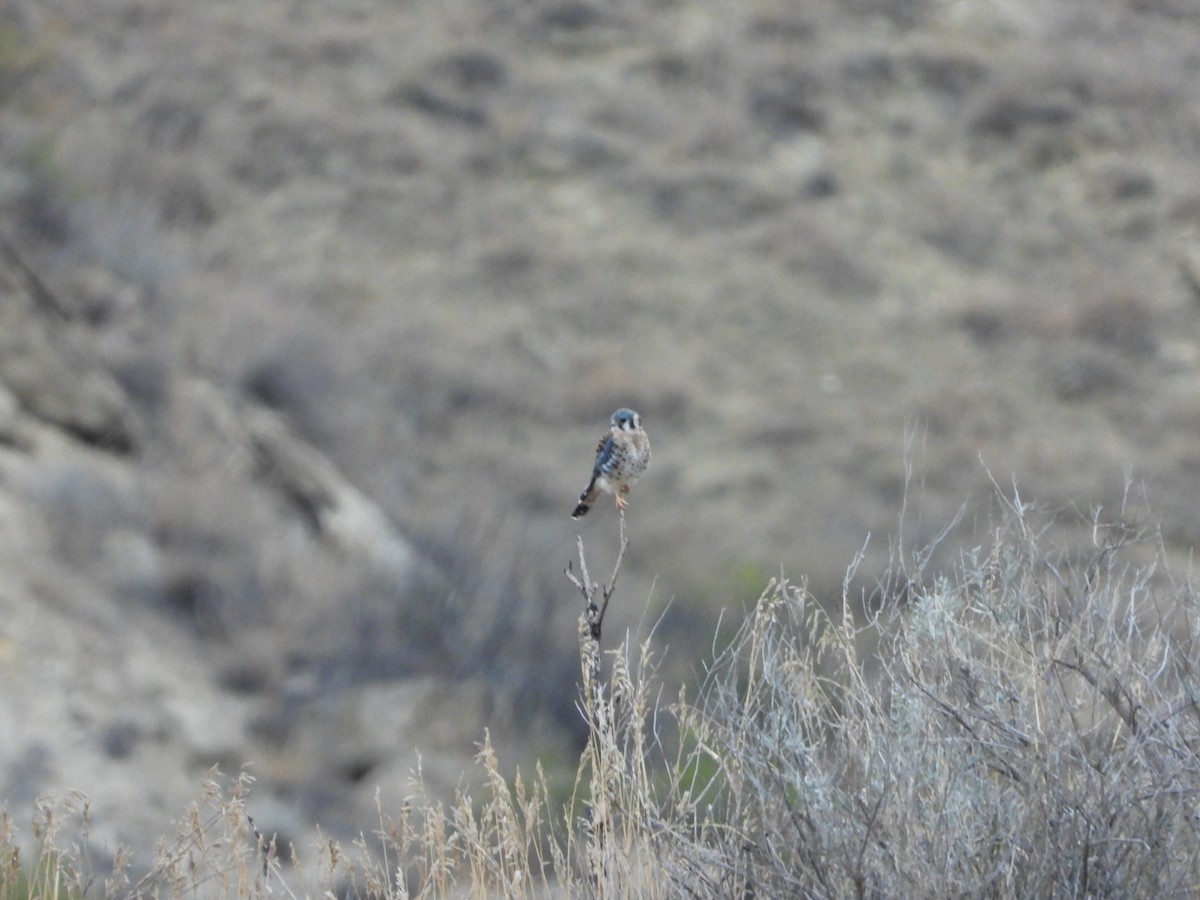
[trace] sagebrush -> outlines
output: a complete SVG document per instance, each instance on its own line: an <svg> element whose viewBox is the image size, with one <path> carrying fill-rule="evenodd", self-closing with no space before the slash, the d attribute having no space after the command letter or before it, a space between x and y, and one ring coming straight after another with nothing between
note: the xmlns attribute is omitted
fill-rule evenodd
<svg viewBox="0 0 1200 900"><path fill-rule="evenodd" d="M601 897L910 897L914 896L1171 897L1200 893L1200 707L1196 703L1197 604L1189 584L1173 581L1156 557L1154 535L1093 522L1091 545L1068 552L1049 546L1028 506L1009 499L986 544L965 553L955 570L933 577L900 559L877 590L827 610L800 585L774 580L708 664L697 688L664 701L648 643L602 651L586 616L581 618L581 711L589 732L569 801L554 800L543 773L505 775L485 735L478 758L488 784L484 794L444 803L426 795L416 771L411 798L401 809L381 809L379 827L347 848L332 841L315 850L276 848L252 827L246 777L221 790L214 782L148 871L134 874L122 853L112 873L94 874L81 844L63 841L43 803L31 859L8 815L0 820L0 900L31 896L336 896L388 898L596 896ZM593 586L607 597L616 582Z"/></svg>

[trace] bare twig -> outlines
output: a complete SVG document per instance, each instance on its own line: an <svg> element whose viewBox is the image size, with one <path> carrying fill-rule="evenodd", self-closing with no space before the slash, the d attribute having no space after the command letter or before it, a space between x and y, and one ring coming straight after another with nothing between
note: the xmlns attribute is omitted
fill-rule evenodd
<svg viewBox="0 0 1200 900"><path fill-rule="evenodd" d="M592 761L592 779L586 828L589 839L588 860L591 890L598 896L609 895L609 854L613 851L609 836L612 829L614 811L610 783L616 727L612 701L605 701L601 670L600 643L604 618L615 589L625 550L628 545L624 512L620 511L620 529L619 548L612 574L607 585L592 581L588 569L582 537L577 537L579 574L569 561L564 573L583 597L584 607L579 622L583 706L590 733L588 745Z"/></svg>
<svg viewBox="0 0 1200 900"><path fill-rule="evenodd" d="M9 235L0 230L0 258L15 270L25 281L30 295L38 305L51 314L60 319L70 319L70 314L66 306L45 283L38 274L26 261Z"/></svg>
<svg viewBox="0 0 1200 900"><path fill-rule="evenodd" d="M582 536L577 537L577 547L580 571L579 576L574 572L572 563L568 562L565 572L568 578L581 593L584 601L584 614L591 640L599 644L601 637L603 620L615 589L624 554L628 544L624 511L620 511L620 529L619 548L613 571L607 585L592 582L588 572Z"/></svg>

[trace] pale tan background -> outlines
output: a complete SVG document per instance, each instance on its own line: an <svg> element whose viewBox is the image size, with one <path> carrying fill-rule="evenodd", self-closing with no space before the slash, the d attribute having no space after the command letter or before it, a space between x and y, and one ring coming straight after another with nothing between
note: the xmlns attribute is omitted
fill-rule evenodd
<svg viewBox="0 0 1200 900"><path fill-rule="evenodd" d="M858 586L869 586L900 536L907 432L913 469L903 539L914 548L968 511L934 563L944 569L988 527L994 478L1068 520L1098 505L1117 516L1132 472L1137 514L1158 525L1183 576L1200 529L1200 165L1200 8L1191 0L669 2L10 0L0 8L0 221L50 295L6 259L0 361L0 799L19 813L42 791L81 788L93 797L99 842L131 841L145 852L214 764L255 773L259 824L305 842L317 820L335 835L373 827L375 786L396 803L421 748L433 788L451 789L488 724L510 765L537 757L565 773L575 753L575 601L561 572L582 532L599 568L612 557L617 519L606 506L577 526L567 518L612 408L638 408L654 441L655 461L633 496L631 547L610 634L656 627L671 680L698 671L722 609L738 611L781 569L833 603L853 555L870 539ZM1061 542L1088 537L1068 523Z"/></svg>

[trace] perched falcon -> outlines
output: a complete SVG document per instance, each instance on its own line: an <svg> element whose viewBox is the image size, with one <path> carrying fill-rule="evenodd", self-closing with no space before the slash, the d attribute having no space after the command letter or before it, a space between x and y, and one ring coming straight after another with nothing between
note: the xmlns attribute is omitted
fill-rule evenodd
<svg viewBox="0 0 1200 900"><path fill-rule="evenodd" d="M623 511L629 504L623 495L628 494L632 485L645 470L651 455L650 445L637 413L629 408L621 408L612 414L610 431L599 440L593 472L589 484L581 494L571 517L578 518L586 514L602 491L614 494L617 508Z"/></svg>

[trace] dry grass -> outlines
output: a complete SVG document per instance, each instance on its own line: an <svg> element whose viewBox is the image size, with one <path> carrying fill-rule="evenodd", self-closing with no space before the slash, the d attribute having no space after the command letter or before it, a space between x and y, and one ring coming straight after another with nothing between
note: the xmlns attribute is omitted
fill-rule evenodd
<svg viewBox="0 0 1200 900"><path fill-rule="evenodd" d="M1013 494L985 547L966 554L955 571L929 580L918 571L922 554L903 564L870 601L829 613L800 586L773 581L732 639L711 661L696 697L663 703L648 644L601 651L599 626L621 562L607 585L591 582L585 568L571 575L589 610L580 618L581 710L590 731L569 801L557 800L539 766L532 777L504 775L486 734L477 759L487 779L481 796L460 795L449 805L428 797L416 771L410 798L400 809L381 809L379 829L346 849L331 841L282 865L247 817L247 777L221 789L214 779L147 872L134 877L122 851L110 876L89 875L86 802L72 798L72 828L63 830L60 809L39 804L28 845L8 817L0 818L0 898L102 896L346 896L380 898L595 896L603 897L1186 896L1200 890L1200 709L1194 697L1200 628L1194 593L1143 561L1156 541L1133 527L1093 524L1091 548L1067 554L1048 546L1036 514Z"/></svg>

